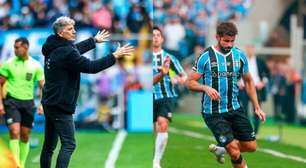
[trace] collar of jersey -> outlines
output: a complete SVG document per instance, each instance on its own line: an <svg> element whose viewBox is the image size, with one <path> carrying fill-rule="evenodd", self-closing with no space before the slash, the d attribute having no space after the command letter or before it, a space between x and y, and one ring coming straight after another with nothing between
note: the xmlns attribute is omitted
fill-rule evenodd
<svg viewBox="0 0 306 168"><path fill-rule="evenodd" d="M25 62L29 61L31 57L29 56L27 60L23 60L23 59L15 55L15 62Z"/></svg>
<svg viewBox="0 0 306 168"><path fill-rule="evenodd" d="M216 53L217 53L221 55L226 57L227 56L231 54L232 53L232 49L233 49L232 47L231 51L226 54L221 53L221 52L216 49L215 48L212 44L212 48L216 55Z"/></svg>
<svg viewBox="0 0 306 168"><path fill-rule="evenodd" d="M164 50L162 50L158 52L153 52L154 55L158 55L163 53Z"/></svg>

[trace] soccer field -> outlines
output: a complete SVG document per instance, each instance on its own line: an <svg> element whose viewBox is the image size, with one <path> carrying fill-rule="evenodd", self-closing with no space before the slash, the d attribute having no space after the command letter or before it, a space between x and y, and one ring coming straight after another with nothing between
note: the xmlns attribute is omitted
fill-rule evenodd
<svg viewBox="0 0 306 168"><path fill-rule="evenodd" d="M194 114L174 113L173 121L170 125L170 132L168 144L162 163L163 168L227 168L231 167L229 156L226 156L226 161L224 165L218 164L212 154L208 152L207 148L209 144L215 142L209 130L205 126L200 115ZM246 159L250 168L306 168L306 144L302 141L306 139L305 128L284 125L284 136L281 142L269 142L264 139L269 135L277 135L277 125L270 122L262 126L260 132L258 140L258 151L254 153L244 153L243 155ZM117 132L108 133L95 131L79 131L76 133L77 143L77 147L72 157L69 168L103 168L117 136ZM150 168L152 165L154 138L153 134L149 133L128 133L123 143L115 165L116 168ZM27 163L27 168L39 168L39 156L43 140L43 133L33 133L32 138L39 140L38 146L31 149ZM7 133L1 133L1 136L7 144L8 137ZM53 168L57 159L53 156ZM55 155L59 152L57 148Z"/></svg>
<svg viewBox="0 0 306 168"><path fill-rule="evenodd" d="M206 149L210 143L215 143L214 139L207 127L206 128L200 115L190 114L175 114L171 125L171 129L167 148L162 162L163 168L206 168L231 167L229 156L226 156L226 161L224 165L217 163L214 156ZM273 134L277 134L277 126L269 123L261 127L260 133L258 140L258 151L254 153L244 153L243 156L247 159L248 167L255 168L306 168L306 145L302 141L306 139L305 128L301 128L292 126L284 126L284 137L282 142L269 142L264 139L267 135Z"/></svg>
<svg viewBox="0 0 306 168"><path fill-rule="evenodd" d="M116 132L110 133L87 131L76 132L77 147L75 151L72 156L69 168L103 168L110 152L114 141L116 137ZM123 144L116 163L116 168L138 168L151 167L151 162L153 155L153 135L150 133L128 133ZM26 168L39 168L39 155L42 147L43 139L43 133L33 133L31 138L38 139L39 143L37 147L31 148L27 162ZM8 143L8 137L7 133L1 133L0 136L7 145ZM55 167L56 159L57 157L53 157L52 167ZM54 156L58 154L58 147L55 152ZM60 141L57 146L60 147Z"/></svg>

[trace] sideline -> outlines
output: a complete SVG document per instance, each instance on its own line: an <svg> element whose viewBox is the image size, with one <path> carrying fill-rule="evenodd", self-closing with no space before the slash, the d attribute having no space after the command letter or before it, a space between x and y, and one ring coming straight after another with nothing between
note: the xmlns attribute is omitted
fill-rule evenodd
<svg viewBox="0 0 306 168"><path fill-rule="evenodd" d="M107 168L115 168L115 165L116 161L118 158L122 145L123 144L125 139L127 135L127 132L124 130L120 130L117 135L115 140L112 146L112 148L108 156L106 161L105 162L104 167Z"/></svg>
<svg viewBox="0 0 306 168"><path fill-rule="evenodd" d="M183 135L199 139L201 139L209 141L215 141L215 138L212 136L206 135L191 131L186 130L178 129L171 127L170 126L169 131L176 134ZM293 160L296 161L304 163L306 163L306 159L298 156L288 155L284 153L270 149L266 148L257 148L257 152L258 151L275 156L276 157Z"/></svg>

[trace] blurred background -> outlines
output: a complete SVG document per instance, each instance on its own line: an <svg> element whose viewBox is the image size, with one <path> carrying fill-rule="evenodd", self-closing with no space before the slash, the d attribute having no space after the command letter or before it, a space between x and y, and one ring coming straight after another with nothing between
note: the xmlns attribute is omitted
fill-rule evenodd
<svg viewBox="0 0 306 168"><path fill-rule="evenodd" d="M305 81L305 54L304 49L306 44L304 38L304 16L303 12L304 6L304 1L282 1L274 0L267 2L259 0L224 0L220 1L208 0L179 0L175 1L159 0L154 0L154 25L158 25L163 29L165 36L164 48L182 61L186 71L191 70L192 64L205 48L216 43L215 36L216 25L222 21L232 21L236 23L238 28L238 37L236 42L236 46L243 50L246 54L250 54L245 48L252 46L256 55L265 62L270 72L266 91L268 101L264 105L266 113L271 117L276 115L275 103L281 104L279 109L284 116L285 122L287 123L304 125L305 115L305 99L303 81ZM182 104L182 109L187 101L178 99L178 105ZM184 92L190 93L181 87L181 96L189 95ZM280 102L273 101L276 97ZM274 5L276 10L270 10ZM191 111L190 107L188 106L189 111ZM194 106L199 108L201 106Z"/></svg>
<svg viewBox="0 0 306 168"><path fill-rule="evenodd" d="M267 115L267 121L264 125L260 124L257 134L259 150L254 154L245 154L249 167L288 167L289 163L291 167L305 167L306 155L299 151L306 151L306 147L303 142L306 138L306 103L305 99L306 81L306 55L305 26L306 2L302 0L213 0L153 0L154 12L153 24L162 28L165 38L164 49L178 58L188 74L191 70L194 62L201 54L205 48L216 44L216 25L223 21L232 21L238 26L238 34L235 45L246 53L249 59L254 56L262 61L265 66L257 65L259 73L264 69L263 81L264 87L259 95L263 110ZM176 108L171 125L169 140L164 160L161 165L165 167L177 167L174 165L182 165L179 167L223 167L217 164L212 156L206 152L207 147L214 139L205 124L200 114L202 93L189 92L184 86L178 85L179 95L176 101ZM244 96L241 89L240 101L247 110L251 121L255 126L252 103L247 106L248 98ZM284 159L279 156L294 157L299 159ZM184 153L176 154L180 150L185 151ZM263 87L256 84L257 89ZM231 167L229 163L225 167Z"/></svg>
<svg viewBox="0 0 306 168"><path fill-rule="evenodd" d="M152 119L152 76L150 50L150 38L152 24L153 10L152 0L0 0L0 65L9 58L14 56L14 43L15 39L22 36L28 38L30 45L29 54L43 65L44 58L41 52L41 48L47 37L53 33L52 24L59 16L68 16L75 20L76 24L77 38L76 43L93 36L101 29L105 29L111 32L110 41L102 44L97 44L95 49L83 55L91 59L100 58L113 51L120 45L129 43L135 47L134 55L118 60L114 66L102 72L95 74L81 74L81 87L76 111L74 118L77 131L77 142L78 150L73 157L70 167L109 167L113 165L112 161L116 154L111 152L113 141L115 144L116 136L123 135L126 145L121 149L122 159L115 164L119 167L128 163L134 159L125 156L130 153L128 149L141 142L138 138L145 140L140 149L134 151L132 157L142 152L148 155L140 156L138 162L134 162L134 166L151 164L151 153ZM32 149L26 167L39 167L39 155L43 141L44 123L44 117L36 114L31 143ZM0 128L0 138L6 147L8 143L8 131L1 117ZM35 102L39 106L39 91L37 86ZM9 166L2 165L0 160L0 168ZM5 147L1 150L7 152ZM127 135L127 131L132 134Z"/></svg>

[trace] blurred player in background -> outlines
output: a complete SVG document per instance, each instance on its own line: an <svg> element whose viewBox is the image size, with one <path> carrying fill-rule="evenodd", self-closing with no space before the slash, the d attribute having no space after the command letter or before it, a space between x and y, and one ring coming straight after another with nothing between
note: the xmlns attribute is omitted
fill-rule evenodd
<svg viewBox="0 0 306 168"><path fill-rule="evenodd" d="M3 64L0 69L0 115L4 115L6 124L9 129L10 138L9 145L10 149L14 156L16 160L18 167L24 168L27 157L30 149L29 138L33 126L34 116L34 87L36 82L38 81L40 92L44 84L44 75L43 70L39 62L35 60L28 54L29 48L29 42L26 38L22 37L15 40L14 47L15 53L15 57L12 57ZM3 85L7 80L7 93L6 97L2 103L2 89ZM38 109L38 113L40 114L44 113L41 104Z"/></svg>
<svg viewBox="0 0 306 168"><path fill-rule="evenodd" d="M184 71L179 62L176 58L168 53L162 49L162 45L164 41L163 37L162 32L158 27L154 27L153 30L153 85L153 92L154 100L153 111L154 129L157 134L155 144L155 149L153 163L153 168L161 168L160 163L167 144L168 136L168 124L172 117L172 113L173 99L178 96L174 88L174 84L177 83L183 84L186 80L186 76ZM174 71L173 73L177 74L177 76L170 76L170 70Z"/></svg>
<svg viewBox="0 0 306 168"><path fill-rule="evenodd" d="M265 115L259 105L257 98L255 86L249 71L248 61L244 53L233 45L238 31L235 25L230 22L222 22L217 27L217 33L216 37L219 44L207 48L201 56L197 60L193 68L194 71L190 74L186 82L186 86L193 91L203 92L202 103L202 114L207 125L214 135L217 141L221 147L212 144L208 147L211 152L215 153L219 161L222 161L222 158L225 152L224 147L230 156L234 168L247 168L246 162L242 157L241 152L254 152L256 149L256 141L255 134L246 114L241 107L238 98L238 80L242 77L245 85L245 89L255 109L256 114L264 123L265 119ZM202 85L197 81L201 78L204 78Z"/></svg>
<svg viewBox="0 0 306 168"><path fill-rule="evenodd" d="M249 70L255 85L258 99L259 105L265 101L267 96L267 88L268 82L270 78L270 72L265 62L256 56L255 47L252 45L247 45L246 48L246 53L248 57L249 66ZM245 89L245 88L244 84L242 80L238 81L239 90L240 88L239 94L241 102L247 114L249 114L249 97ZM258 116L254 115L253 117L255 134L258 135L258 133L260 125L260 120Z"/></svg>

